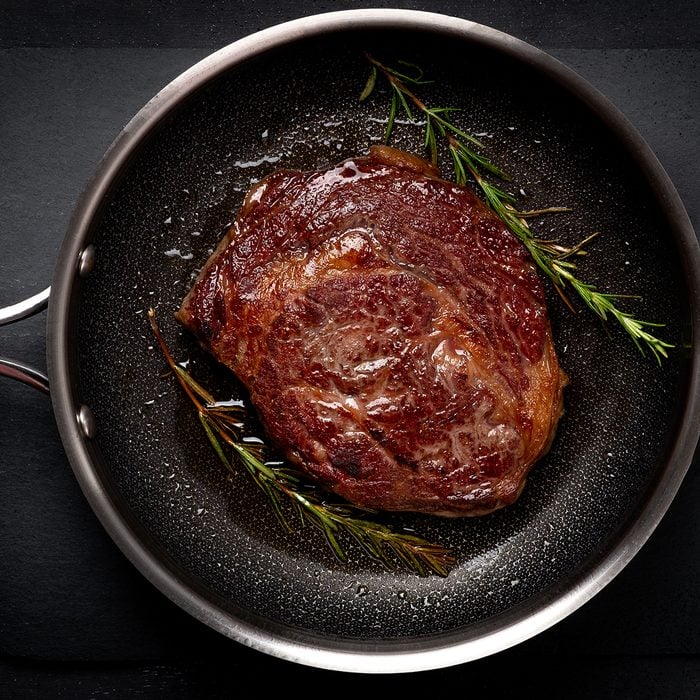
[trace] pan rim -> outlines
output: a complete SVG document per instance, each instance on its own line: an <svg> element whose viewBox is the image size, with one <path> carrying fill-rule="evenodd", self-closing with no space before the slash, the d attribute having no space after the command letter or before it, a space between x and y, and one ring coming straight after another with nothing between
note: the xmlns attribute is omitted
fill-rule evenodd
<svg viewBox="0 0 700 700"><path fill-rule="evenodd" d="M361 673L396 673L437 669L471 661L505 650L539 634L580 608L622 571L649 538L673 501L693 458L698 438L700 415L698 350L693 346L686 398L672 451L651 494L618 542L584 573L576 584L556 593L542 606L520 615L507 624L484 625L484 633L462 640L455 633L414 642L369 645L335 642L324 648L297 635L283 636L231 617L174 575L170 568L153 554L121 512L95 470L89 442L81 428L77 379L71 369L71 320L79 293L79 260L94 219L111 183L152 128L187 96L222 73L235 68L239 63L287 44L335 32L356 29L412 29L446 34L492 48L528 63L592 108L630 153L657 194L674 228L674 239L682 254L684 278L689 291L692 339L700 321L700 250L692 225L674 185L649 146L622 113L590 83L550 55L521 40L493 28L467 20L431 12L382 8L346 10L307 16L264 29L221 48L186 70L161 90L125 126L106 153L77 203L56 262L47 321L47 364L56 421L67 456L81 488L96 515L121 551L153 585L192 616L240 643L285 660L325 669Z"/></svg>

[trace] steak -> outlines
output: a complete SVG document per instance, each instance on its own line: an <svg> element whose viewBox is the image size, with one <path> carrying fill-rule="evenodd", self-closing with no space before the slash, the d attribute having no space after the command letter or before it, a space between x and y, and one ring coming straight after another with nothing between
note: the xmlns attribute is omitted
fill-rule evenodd
<svg viewBox="0 0 700 700"><path fill-rule="evenodd" d="M273 445L314 482L354 504L382 511L411 511L446 516L481 515L515 502L534 463L549 450L563 407L562 397L567 378L558 363L542 283L523 245L470 189L445 181L427 161L388 147L376 146L366 155L317 172L277 170L251 188L232 227L199 273L176 316L222 364L231 369L246 388Z"/></svg>

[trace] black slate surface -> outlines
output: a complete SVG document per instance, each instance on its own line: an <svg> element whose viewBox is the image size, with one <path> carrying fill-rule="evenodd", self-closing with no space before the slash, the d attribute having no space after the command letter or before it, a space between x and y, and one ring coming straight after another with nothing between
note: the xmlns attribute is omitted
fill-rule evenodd
<svg viewBox="0 0 700 700"><path fill-rule="evenodd" d="M4 379L0 383L0 470L3 486L0 513L0 689L9 697L70 697L123 696L214 697L235 691L242 680L255 681L275 672L290 680L341 681L346 688L410 688L419 678L364 678L298 667L252 652L207 630L167 601L142 578L107 537L83 498L64 455L47 398ZM121 127L159 88L207 53L250 32L304 14L353 7L391 6L381 3L102 2L58 2L46 8L4 0L0 4L0 305L12 303L41 289L50 281L56 256L72 207L95 165ZM700 490L696 459L677 498L655 534L629 566L592 601L558 626L510 651L461 667L418 674L432 683L455 682L474 693L541 689L566 681L567 697L695 697L700 687L700 610L697 582L700 572L697 502ZM697 230L700 213L700 120L700 29L691 2L645 3L495 2L396 3L392 6L440 11L468 18L514 34L563 60L611 98L646 138L675 183ZM0 353L44 368L44 314L0 329Z"/></svg>

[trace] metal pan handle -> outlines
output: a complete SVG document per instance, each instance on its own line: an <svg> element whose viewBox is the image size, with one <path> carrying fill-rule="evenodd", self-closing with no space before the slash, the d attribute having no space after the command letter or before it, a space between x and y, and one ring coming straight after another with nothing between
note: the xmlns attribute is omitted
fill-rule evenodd
<svg viewBox="0 0 700 700"><path fill-rule="evenodd" d="M42 291L25 300L4 308L0 308L0 326L9 324L31 316L42 311L47 308L50 294L50 286ZM0 376L6 376L24 383L47 394L49 393L49 381L47 376L38 370L18 362L5 358L0 357Z"/></svg>

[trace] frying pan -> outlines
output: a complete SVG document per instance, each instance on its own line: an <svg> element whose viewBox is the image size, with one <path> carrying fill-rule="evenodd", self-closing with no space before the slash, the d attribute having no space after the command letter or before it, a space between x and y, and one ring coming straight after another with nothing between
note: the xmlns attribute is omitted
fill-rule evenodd
<svg viewBox="0 0 700 700"><path fill-rule="evenodd" d="M318 668L367 673L391 673L433 669L477 659L512 646L553 625L584 604L631 560L658 524L682 482L698 440L697 302L700 259L696 238L677 193L648 146L614 106L577 75L546 54L508 35L467 21L423 12L369 10L340 12L301 19L254 34L209 56L166 86L127 125L106 154L78 204L61 247L50 291L4 312L4 321L16 320L48 304L47 378L17 363L3 362L1 372L49 390L65 451L87 499L111 537L146 578L191 615L234 640L274 656ZM352 542L345 542L350 561L339 563L318 531L300 526L289 534L279 528L267 499L243 473L228 474L217 462L185 397L164 373L164 362L147 325L146 309L153 306L171 349L218 398L241 397L240 388L175 322L172 315L200 267L229 224L250 184L277 167L320 168L361 152L382 137L389 102L380 89L367 103L357 101L367 74L365 50L389 60L418 63L434 81L424 87L430 103L460 106L459 119L486 142L489 156L508 170L529 208L559 204L571 210L536 224L571 244L596 230L600 233L579 265L581 276L605 290L640 296L620 301L638 317L665 324L657 331L675 347L660 365L640 352L619 328L569 308L549 289L552 321L561 361L570 378L565 414L550 453L536 466L518 504L483 518L448 520L413 515L387 516L388 521L454 548L457 562L447 577L420 576L402 569L389 570L369 558ZM419 127L399 123L394 144L420 151Z"/></svg>

